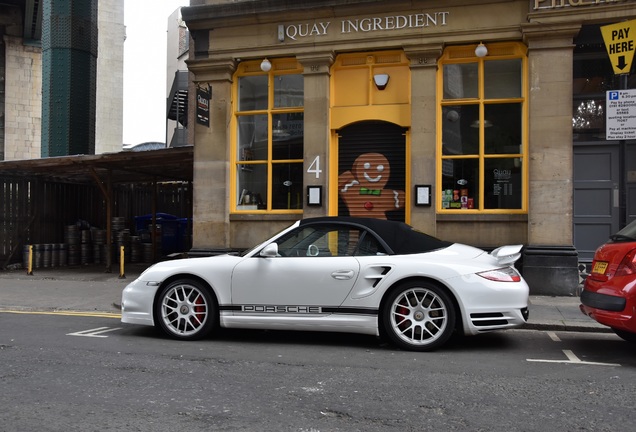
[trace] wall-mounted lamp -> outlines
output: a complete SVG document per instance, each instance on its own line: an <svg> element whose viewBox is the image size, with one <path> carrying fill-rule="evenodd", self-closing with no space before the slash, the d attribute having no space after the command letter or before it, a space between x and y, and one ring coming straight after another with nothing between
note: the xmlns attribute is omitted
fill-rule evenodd
<svg viewBox="0 0 636 432"><path fill-rule="evenodd" d="M263 72L269 72L271 69L272 65L270 61L266 58L261 62L260 67Z"/></svg>
<svg viewBox="0 0 636 432"><path fill-rule="evenodd" d="M388 84L390 77L388 74L375 74L374 77L374 82L378 90L384 90Z"/></svg>
<svg viewBox="0 0 636 432"><path fill-rule="evenodd" d="M484 42L480 42L478 46L475 49L475 54L476 56L481 58L486 56L488 55L488 51L487 47L482 43Z"/></svg>

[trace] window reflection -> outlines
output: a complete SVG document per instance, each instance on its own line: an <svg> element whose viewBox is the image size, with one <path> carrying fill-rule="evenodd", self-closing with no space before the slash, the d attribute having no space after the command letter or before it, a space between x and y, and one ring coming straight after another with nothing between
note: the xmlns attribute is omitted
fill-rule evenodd
<svg viewBox="0 0 636 432"><path fill-rule="evenodd" d="M237 148L238 152L237 156L237 160L242 161L267 160L267 115L262 115L254 115L242 116L238 118L238 144Z"/></svg>
<svg viewBox="0 0 636 432"><path fill-rule="evenodd" d="M443 155L459 155L478 154L479 150L479 129L474 127L475 122L479 122L479 105L454 105L443 107L442 129Z"/></svg>
<svg viewBox="0 0 636 432"><path fill-rule="evenodd" d="M485 105L484 112L484 128L485 150L485 154L515 154L521 152L522 132L522 111L520 103L494 104Z"/></svg>
<svg viewBox="0 0 636 432"><path fill-rule="evenodd" d="M299 107L303 106L304 96L304 85L303 76L298 74L290 74L286 75L279 75L274 77L274 108L289 107Z"/></svg>
<svg viewBox="0 0 636 432"><path fill-rule="evenodd" d="M267 184L267 164L246 164L244 165L239 165L237 172L238 181L237 184L237 210L253 210L266 208Z"/></svg>
<svg viewBox="0 0 636 432"><path fill-rule="evenodd" d="M502 60L486 61L484 64L484 86L485 98L489 99L512 98L520 98L522 95L521 87L522 71L522 66L521 59L514 59L510 60Z"/></svg>
<svg viewBox="0 0 636 432"><path fill-rule="evenodd" d="M263 110L267 109L268 90L267 81L268 81L267 76L263 75L264 76L249 76L239 78L239 86L238 90L239 102L238 111L246 111Z"/></svg>
<svg viewBox="0 0 636 432"><path fill-rule="evenodd" d="M522 158L492 158L485 160L484 174L484 209L522 209Z"/></svg>
<svg viewBox="0 0 636 432"><path fill-rule="evenodd" d="M444 79L443 95L444 99L473 98L478 98L478 67L477 63L469 63L467 64L453 64L445 65L443 69Z"/></svg>
<svg viewBox="0 0 636 432"><path fill-rule="evenodd" d="M272 209L301 209L303 201L302 188L303 163L275 163L271 166L273 171L272 178Z"/></svg>

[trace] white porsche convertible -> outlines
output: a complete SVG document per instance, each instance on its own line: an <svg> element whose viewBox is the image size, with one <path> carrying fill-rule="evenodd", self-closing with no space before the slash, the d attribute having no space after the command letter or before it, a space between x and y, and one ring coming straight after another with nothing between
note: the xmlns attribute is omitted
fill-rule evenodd
<svg viewBox="0 0 636 432"><path fill-rule="evenodd" d="M339 217L321 217L301 220L259 245L241 254L174 260L154 264L125 288L122 294L122 322L157 326L170 337L185 340L199 339L210 335L218 326L228 328L344 332L385 336L395 345L405 350L426 351L440 348L455 331L470 335L524 325L528 316L528 286L512 264L520 257L521 245L503 246L489 253L475 247L442 241L418 231L404 223L383 220Z"/></svg>

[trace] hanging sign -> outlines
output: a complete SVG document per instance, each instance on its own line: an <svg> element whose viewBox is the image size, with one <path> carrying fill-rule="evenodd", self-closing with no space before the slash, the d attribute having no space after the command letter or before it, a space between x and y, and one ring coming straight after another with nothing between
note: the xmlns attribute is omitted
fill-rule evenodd
<svg viewBox="0 0 636 432"><path fill-rule="evenodd" d="M196 113L196 119L197 123L205 126L209 127L209 108L211 96L211 88L206 89L198 87L197 86L196 97L197 108Z"/></svg>
<svg viewBox="0 0 636 432"><path fill-rule="evenodd" d="M606 139L611 140L615 140L636 139L636 90L615 90L606 92Z"/></svg>
<svg viewBox="0 0 636 432"><path fill-rule="evenodd" d="M601 31L612 66L615 74L628 74L630 71L636 45L636 20L627 21L600 27Z"/></svg>

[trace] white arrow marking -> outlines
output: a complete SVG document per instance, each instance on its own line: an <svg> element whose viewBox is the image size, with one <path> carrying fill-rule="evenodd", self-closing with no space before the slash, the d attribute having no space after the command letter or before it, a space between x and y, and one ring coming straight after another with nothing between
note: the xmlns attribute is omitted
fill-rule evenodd
<svg viewBox="0 0 636 432"><path fill-rule="evenodd" d="M92 329L68 334L66 335L73 336L98 337L103 338L109 337L101 334L114 331L121 329L119 328L100 327L98 328Z"/></svg>
<svg viewBox="0 0 636 432"><path fill-rule="evenodd" d="M588 362L580 360L571 350L562 350L568 359L569 360L558 360L536 359L526 359L527 361L532 362L558 363L575 364L589 365L610 366L616 366L620 367L620 364L610 363Z"/></svg>

